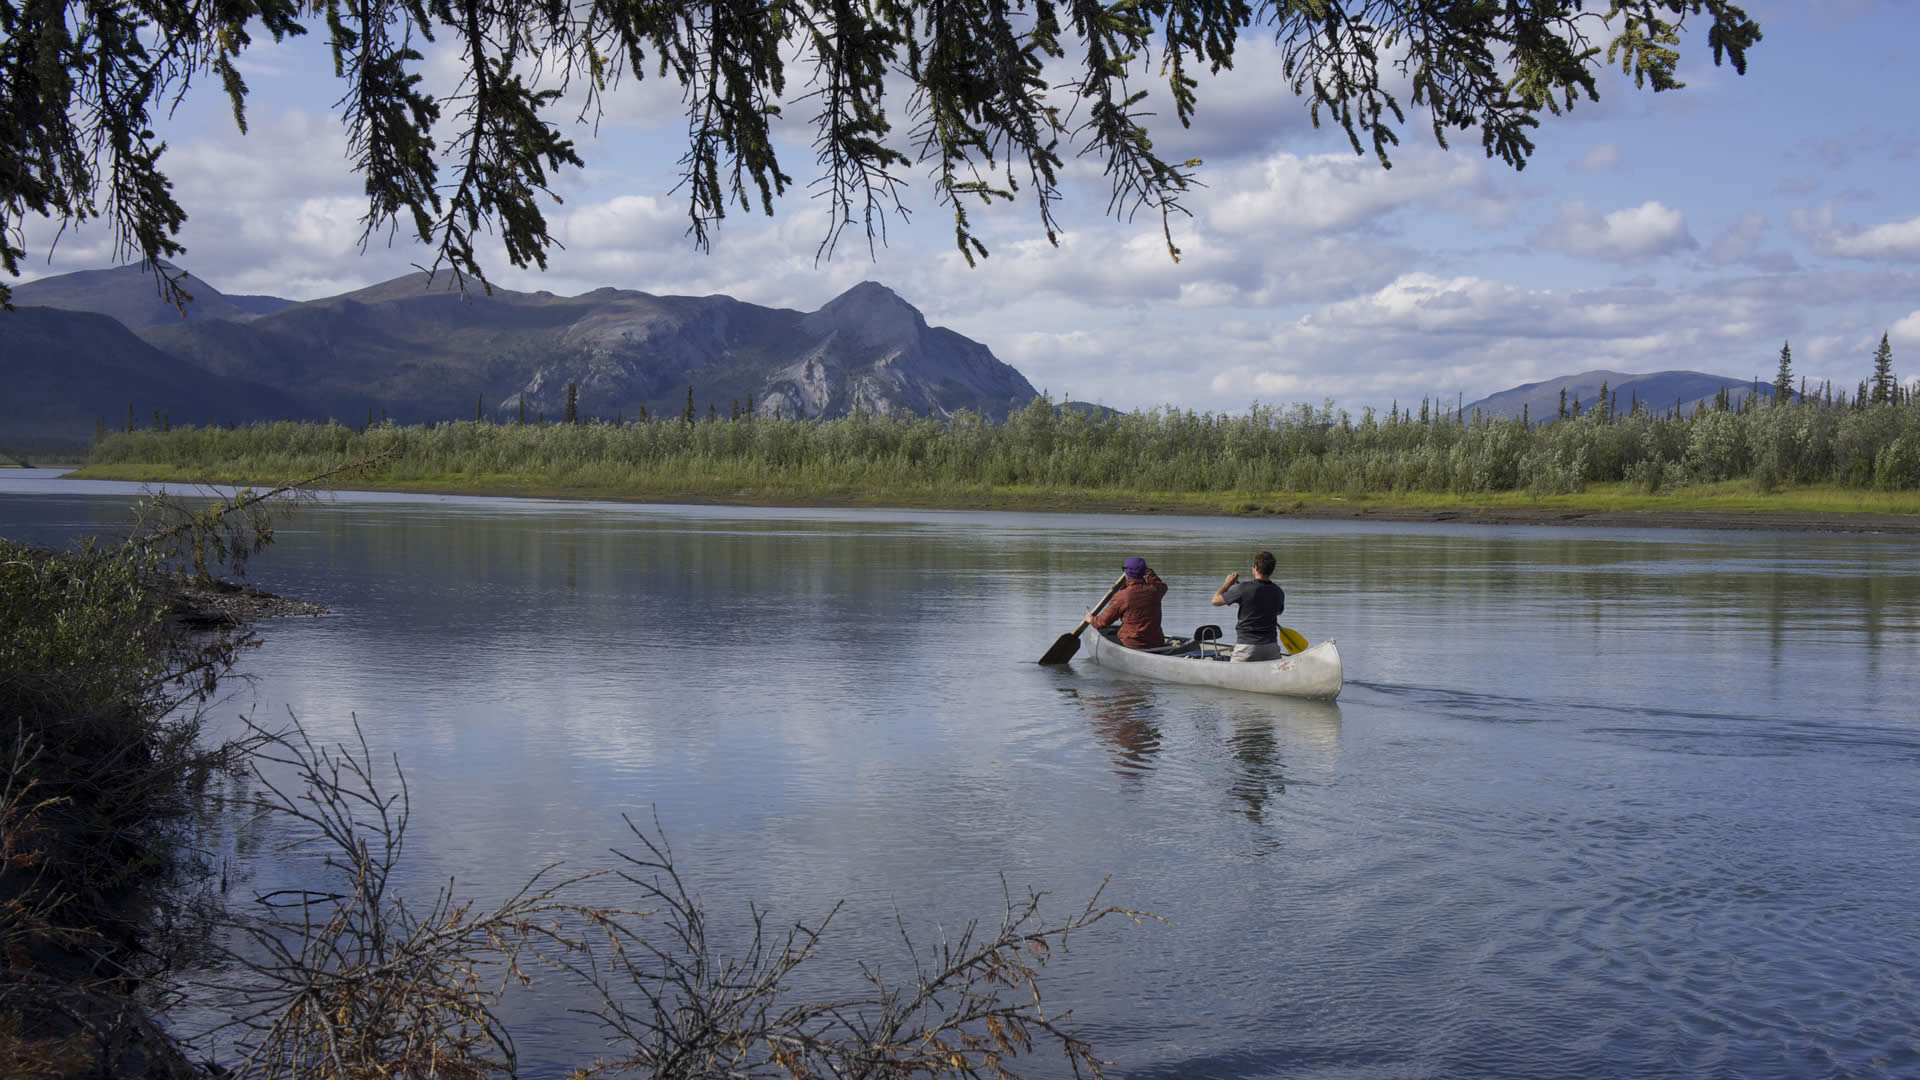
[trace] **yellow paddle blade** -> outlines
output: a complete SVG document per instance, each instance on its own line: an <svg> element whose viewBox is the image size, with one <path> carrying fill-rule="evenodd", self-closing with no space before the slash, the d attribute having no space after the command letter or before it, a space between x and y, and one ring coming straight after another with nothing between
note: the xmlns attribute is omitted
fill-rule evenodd
<svg viewBox="0 0 1920 1080"><path fill-rule="evenodd" d="M1279 629L1279 637L1290 653L1298 653L1306 650L1309 646L1307 639L1297 631L1282 625Z"/></svg>

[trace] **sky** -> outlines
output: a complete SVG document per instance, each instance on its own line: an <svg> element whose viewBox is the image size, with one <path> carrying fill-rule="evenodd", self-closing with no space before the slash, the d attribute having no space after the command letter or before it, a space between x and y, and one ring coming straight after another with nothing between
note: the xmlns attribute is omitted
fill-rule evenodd
<svg viewBox="0 0 1920 1080"><path fill-rule="evenodd" d="M810 312L864 279L884 283L928 318L985 344L1047 394L1121 408L1243 412L1252 402L1381 409L1425 398L1470 401L1517 385L1597 368L1632 373L1682 369L1771 381L1786 342L1797 375L1849 388L1868 375L1882 333L1904 380L1920 371L1920 156L1920 71L1902 53L1920 33L1920 5L1904 0L1757 0L1744 5L1764 29L1744 76L1714 65L1702 31L1683 40L1682 89L1654 95L1611 68L1600 79L1600 99L1543 121L1524 171L1484 157L1476 132L1454 133L1441 151L1421 113L1411 111L1390 171L1354 152L1338 127L1314 128L1265 41L1244 41L1234 70L1202 81L1195 124L1183 131L1169 112L1151 122L1164 157L1205 161L1174 232L1183 258L1169 259L1157 216L1114 221L1097 163L1071 162L1059 245L1048 244L1030 202L973 213L991 254L971 269L955 250L949 212L932 201L927 170L909 173L911 221L890 220L884 249L844 242L831 260L815 259L829 220L808 191L814 156L799 126L780 151L795 184L770 218L734 211L703 253L690 240L675 165L685 146L677 90L653 78L622 83L597 127L572 130L587 168L562 173L546 216L558 242L546 271L513 269L497 245L483 259L496 286L569 295L607 286L658 294L721 295ZM432 253L403 239L360 247L361 184L349 169L325 47L311 40L254 46L245 59L251 133L240 136L213 81L200 84L164 126L166 167L189 214L179 263L223 292L318 299L407 273ZM113 264L113 238L97 222L64 232L30 223L26 279Z"/></svg>

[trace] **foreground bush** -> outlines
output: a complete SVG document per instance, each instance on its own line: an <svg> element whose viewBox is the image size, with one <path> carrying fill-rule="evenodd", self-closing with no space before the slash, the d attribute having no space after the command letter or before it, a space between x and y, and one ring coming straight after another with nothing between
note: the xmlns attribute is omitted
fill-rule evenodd
<svg viewBox="0 0 1920 1080"><path fill-rule="evenodd" d="M539 973L587 993L605 1032L602 1054L574 1063L574 1077L1019 1077L1024 1058L1040 1048L1063 1054L1074 1076L1100 1077L1103 1064L1075 1028L1043 1006L1040 969L1074 934L1114 916L1137 921L1144 915L1090 901L1059 919L1042 918L1043 894L1007 892L998 916L923 945L902 930L902 978L861 959L836 997L800 997L790 988L798 968L819 966L835 910L778 928L754 907L744 941L715 941L660 832L630 824L635 847L612 865L564 877L554 866L491 907L458 896L452 883L429 898L403 896L394 881L410 812L401 778L379 776L366 746L316 747L296 725L208 751L199 744L201 708L251 639L239 625L181 620L181 590L243 560L272 537L263 509L285 491L240 494L196 509L162 497L145 504L128 542L58 554L0 540L0 927L0 1076L13 1080L82 1076L477 1080L516 1073L515 1040L496 1012L505 991ZM193 841L187 811L211 778L245 768L256 796L239 808L292 822L312 888L277 891L228 908L204 893L190 930L156 930L152 913L178 898ZM165 1023L165 1006L187 1001L230 1017L208 1032L183 1032ZM186 931L196 957L182 968L166 963Z"/></svg>

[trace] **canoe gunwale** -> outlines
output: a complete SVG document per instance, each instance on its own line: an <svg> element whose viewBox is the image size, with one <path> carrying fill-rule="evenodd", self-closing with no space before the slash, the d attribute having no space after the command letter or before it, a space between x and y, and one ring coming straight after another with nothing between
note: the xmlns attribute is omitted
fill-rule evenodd
<svg viewBox="0 0 1920 1080"><path fill-rule="evenodd" d="M1193 685L1206 685L1258 693L1328 700L1337 698L1344 682L1337 644L1331 639L1277 660L1237 663L1185 654L1170 655L1131 649L1119 644L1109 631L1090 631L1086 659L1109 669L1147 678Z"/></svg>

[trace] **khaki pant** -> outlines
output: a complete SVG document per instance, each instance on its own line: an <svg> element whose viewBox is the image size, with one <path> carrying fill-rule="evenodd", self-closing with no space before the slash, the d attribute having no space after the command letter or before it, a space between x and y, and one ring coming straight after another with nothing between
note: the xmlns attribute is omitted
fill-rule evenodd
<svg viewBox="0 0 1920 1080"><path fill-rule="evenodd" d="M1282 658L1287 654L1278 643L1238 643L1233 646L1231 660L1235 662L1248 662L1269 660Z"/></svg>

